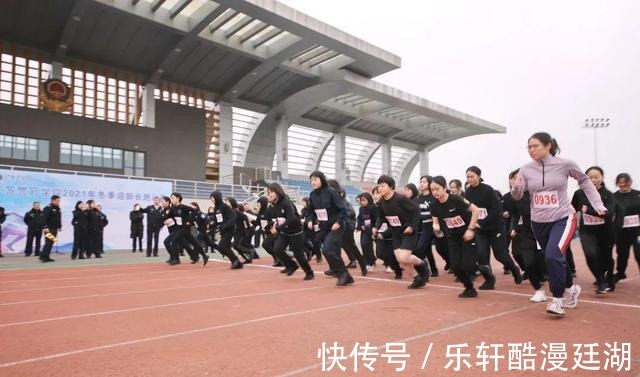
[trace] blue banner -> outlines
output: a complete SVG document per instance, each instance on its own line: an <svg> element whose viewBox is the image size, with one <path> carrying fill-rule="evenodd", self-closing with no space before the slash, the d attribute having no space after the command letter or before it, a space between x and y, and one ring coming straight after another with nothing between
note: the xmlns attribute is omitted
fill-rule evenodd
<svg viewBox="0 0 640 377"><path fill-rule="evenodd" d="M108 216L109 224L104 231L104 250L131 250L129 214L136 202L145 207L151 204L154 196L168 196L172 189L172 183L166 182L140 181L116 178L109 178L67 174L34 172L0 169L0 207L4 207L7 218L2 227L2 253L23 253L26 241L27 227L23 220L25 213L31 210L33 202L40 201L42 209L49 204L51 195L61 196L62 224L62 231L58 233L58 241L54 246L55 251L66 252L71 251L73 241L72 212L77 201L93 200L102 205L104 214ZM146 245L145 239L142 245Z"/></svg>

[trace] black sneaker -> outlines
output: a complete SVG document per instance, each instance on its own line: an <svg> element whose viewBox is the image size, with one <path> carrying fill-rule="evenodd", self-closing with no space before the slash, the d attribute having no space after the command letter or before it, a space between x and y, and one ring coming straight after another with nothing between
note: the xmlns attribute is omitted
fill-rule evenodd
<svg viewBox="0 0 640 377"><path fill-rule="evenodd" d="M396 272L394 276L394 279L397 280L402 280L403 277L402 272Z"/></svg>
<svg viewBox="0 0 640 377"><path fill-rule="evenodd" d="M431 277L437 277L439 276L439 272L436 268L436 270L432 270L431 273Z"/></svg>
<svg viewBox="0 0 640 377"><path fill-rule="evenodd" d="M231 265L230 269L241 269L243 268L243 264L238 260L237 259L231 263Z"/></svg>
<svg viewBox="0 0 640 377"><path fill-rule="evenodd" d="M346 267L350 269L355 269L357 266L357 261L353 260L354 261L350 261L350 262Z"/></svg>
<svg viewBox="0 0 640 377"><path fill-rule="evenodd" d="M203 254L203 266L206 266L208 262L209 258L209 256L205 254L204 256Z"/></svg>
<svg viewBox="0 0 640 377"><path fill-rule="evenodd" d="M406 288L411 289L417 289L425 286L427 282L425 279L419 276L415 276L413 283Z"/></svg>
<svg viewBox="0 0 640 377"><path fill-rule="evenodd" d="M298 265L294 265L292 268L288 269L286 269L286 275L289 276L293 275L298 268L299 270L299 266Z"/></svg>
<svg viewBox="0 0 640 377"><path fill-rule="evenodd" d="M354 279L352 277L349 273L345 271L338 279L336 286L343 286L350 285L354 283Z"/></svg>
<svg viewBox="0 0 640 377"><path fill-rule="evenodd" d="M326 270L328 271L324 271L324 274L327 276L333 277L337 277L336 273L335 272L331 270Z"/></svg>
<svg viewBox="0 0 640 377"><path fill-rule="evenodd" d="M596 293L599 294L603 294L607 293L611 291L607 283L606 282L602 282L604 283L599 284L597 290L596 288Z"/></svg>
<svg viewBox="0 0 640 377"><path fill-rule="evenodd" d="M613 280L614 278L614 283L618 283L621 280L623 280L627 278L627 275L625 273L619 272L615 274L614 273Z"/></svg>
<svg viewBox="0 0 640 377"><path fill-rule="evenodd" d="M485 280L485 282L477 289L484 290L491 290L495 289L495 285L496 279L492 272L491 271L487 266L480 266L479 270L482 274Z"/></svg>
<svg viewBox="0 0 640 377"><path fill-rule="evenodd" d="M312 280L316 277L315 276L313 272L311 273L307 273L304 278L303 280Z"/></svg>
<svg viewBox="0 0 640 377"><path fill-rule="evenodd" d="M471 298L476 297L478 296L478 292L473 288L468 288L458 295L459 298Z"/></svg>
<svg viewBox="0 0 640 377"><path fill-rule="evenodd" d="M521 284L523 280L523 276L522 276L520 271L518 267L514 267L514 268L512 271L513 276L515 284L519 285L520 284Z"/></svg>

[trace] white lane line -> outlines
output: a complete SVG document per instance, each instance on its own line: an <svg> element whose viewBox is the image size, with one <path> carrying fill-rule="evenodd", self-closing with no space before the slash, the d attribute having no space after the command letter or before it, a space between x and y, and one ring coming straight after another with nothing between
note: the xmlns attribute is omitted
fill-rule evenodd
<svg viewBox="0 0 640 377"><path fill-rule="evenodd" d="M578 303L586 303L598 305L612 306L637 309L640 309L640 305L596 301L580 299ZM407 281L372 277L368 275L369 276L354 276L358 279L362 279L385 282L397 284L407 285ZM526 297L530 297L530 294L526 294L514 292L497 290L492 290L482 291L482 293L488 293ZM463 286L454 286L430 283L427 283L426 288L431 287L435 287L456 290L460 291L463 290ZM263 265L254 265L251 267L258 267L271 269L275 269L274 267ZM629 281L640 278L640 275L629 279L624 280ZM313 271L319 275L324 272L318 271ZM357 279L356 284L357 286Z"/></svg>
<svg viewBox="0 0 640 377"><path fill-rule="evenodd" d="M123 342L114 343L71 351L43 356L0 364L0 368L4 368L19 365L54 359L95 351L160 340L182 336L235 327L278 319L316 313L349 307L360 305L413 297L427 294L425 292L389 297L357 301L348 303L317 308L308 310L279 314L214 326L184 331L165 334L157 336L135 339Z"/></svg>
<svg viewBox="0 0 640 377"><path fill-rule="evenodd" d="M123 309L86 313L26 321L6 323L0 323L0 328L26 325L63 320L79 318L83 318L106 315L148 310L162 308L212 302L235 299L265 296L287 293L292 293L329 288L337 289L333 286L328 286L319 286L286 290L273 291L238 295L218 297L196 300L184 301L172 303L144 306Z"/></svg>
<svg viewBox="0 0 640 377"><path fill-rule="evenodd" d="M190 271L190 274L186 276L164 278L160 281L158 278L132 281L124 281L95 284L86 284L62 286L20 289L0 291L0 295L4 293L12 293L36 291L49 290L53 290L69 288L75 288L94 287L129 284L135 284L149 282L162 282L171 280L188 279L207 277L210 272L205 269L201 269L200 272L196 272ZM173 276L173 274L168 274L169 276ZM100 278L98 275L96 279Z"/></svg>
<svg viewBox="0 0 640 377"><path fill-rule="evenodd" d="M125 295L146 293L161 292L175 290L186 290L194 288L199 288L221 286L245 283L249 283L269 281L273 281L273 277L268 279L258 279L235 281L224 281L216 283L205 284L186 286L181 286L169 288L164 288L145 290L99 294L64 297L48 299L24 301L20 301L4 303L0 303L0 307L6 306L26 304L43 303L63 301L91 298L108 297Z"/></svg>
<svg viewBox="0 0 640 377"><path fill-rule="evenodd" d="M533 303L525 306L510 310L462 322L457 324L434 330L406 338L392 341L394 343L406 343L439 334L445 332L454 330L486 321L520 312L535 306ZM280 374L276 377L289 377L298 375L318 368L322 366L322 363L317 363L305 367ZM386 346L382 345L375 348L379 350Z"/></svg>

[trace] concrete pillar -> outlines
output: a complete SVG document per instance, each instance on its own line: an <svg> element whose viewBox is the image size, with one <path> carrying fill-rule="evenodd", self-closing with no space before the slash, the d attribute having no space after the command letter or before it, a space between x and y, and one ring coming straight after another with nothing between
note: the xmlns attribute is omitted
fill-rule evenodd
<svg viewBox="0 0 640 377"><path fill-rule="evenodd" d="M276 126L275 144L276 156L276 170L280 172L283 179L288 179L288 131L289 125L287 117L283 114L278 120Z"/></svg>
<svg viewBox="0 0 640 377"><path fill-rule="evenodd" d="M142 112L144 127L155 128L155 112L155 99L154 94L156 87L154 84L146 84L143 89L142 94Z"/></svg>
<svg viewBox="0 0 640 377"><path fill-rule="evenodd" d="M344 130L339 130L334 136L335 165L335 178L341 185L345 185L348 181L348 177L346 173L347 165L346 166L345 147L345 135Z"/></svg>
<svg viewBox="0 0 640 377"><path fill-rule="evenodd" d="M419 168L420 176L428 175L429 173L429 150L426 148L424 148L418 152L419 154L419 163L420 167Z"/></svg>
<svg viewBox="0 0 640 377"><path fill-rule="evenodd" d="M219 129L219 142L220 144L219 149L220 153L219 158L219 170L220 182L233 182L233 125L232 121L233 117L233 111L231 105L224 103L219 103Z"/></svg>
<svg viewBox="0 0 640 377"><path fill-rule="evenodd" d="M382 175L388 175L390 176L392 174L391 169L391 143L388 141L384 141L381 146L382 162Z"/></svg>
<svg viewBox="0 0 640 377"><path fill-rule="evenodd" d="M55 61L52 61L51 65L52 69L51 74L51 78L61 80L62 78L62 73L63 63Z"/></svg>

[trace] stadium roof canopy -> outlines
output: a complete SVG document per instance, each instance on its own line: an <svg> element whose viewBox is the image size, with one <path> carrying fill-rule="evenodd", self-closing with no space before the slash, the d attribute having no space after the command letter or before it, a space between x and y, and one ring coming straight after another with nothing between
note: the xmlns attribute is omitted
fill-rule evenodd
<svg viewBox="0 0 640 377"><path fill-rule="evenodd" d="M212 100L264 114L247 140L245 164L256 168L273 158L276 123L285 116L289 123L333 133L342 131L347 136L379 144L389 142L393 145L412 150L429 150L452 140L478 134L504 132L505 128L376 82L372 78L401 67L401 58L273 0L4 0L0 14L0 33L2 39L37 48L50 55L51 60L63 62L70 58L102 64L140 75L149 83L169 82L208 92Z"/></svg>

